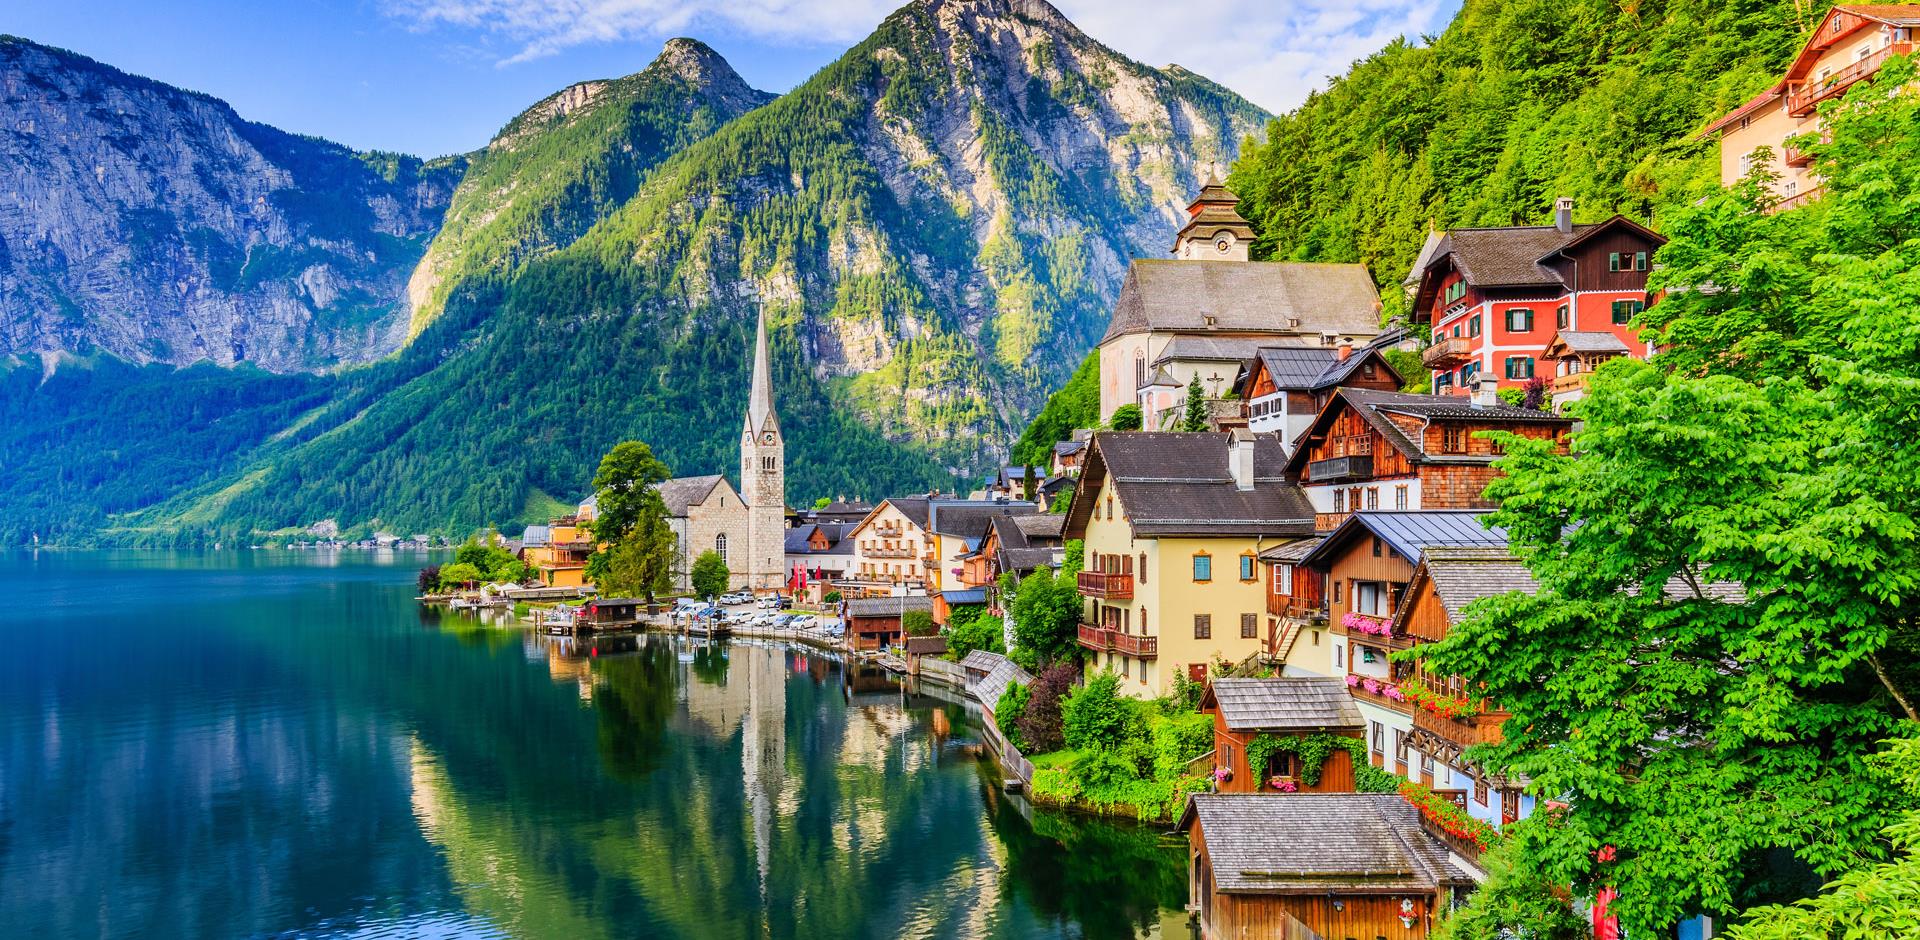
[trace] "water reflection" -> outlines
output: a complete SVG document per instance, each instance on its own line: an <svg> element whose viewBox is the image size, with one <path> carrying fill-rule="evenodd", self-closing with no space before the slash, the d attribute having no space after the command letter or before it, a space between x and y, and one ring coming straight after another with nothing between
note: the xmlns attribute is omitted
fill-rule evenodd
<svg viewBox="0 0 1920 940"><path fill-rule="evenodd" d="M803 647L630 635L575 642L412 604L408 569L352 559L236 566L66 558L0 562L0 588L57 600L0 626L15 654L0 663L0 924L40 936L249 936L290 932L316 936L711 937L1132 937L1183 922L1181 850L1152 832L1037 812L1001 793L978 755L977 711L943 689L905 689L888 675Z"/></svg>

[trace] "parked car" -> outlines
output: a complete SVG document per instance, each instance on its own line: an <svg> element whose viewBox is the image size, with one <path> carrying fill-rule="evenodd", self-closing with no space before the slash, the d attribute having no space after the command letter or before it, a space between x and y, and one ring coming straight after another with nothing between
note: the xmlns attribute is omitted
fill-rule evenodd
<svg viewBox="0 0 1920 940"><path fill-rule="evenodd" d="M792 617L788 624L789 627L798 630L804 630L811 629L815 623L815 619L812 615L799 614Z"/></svg>

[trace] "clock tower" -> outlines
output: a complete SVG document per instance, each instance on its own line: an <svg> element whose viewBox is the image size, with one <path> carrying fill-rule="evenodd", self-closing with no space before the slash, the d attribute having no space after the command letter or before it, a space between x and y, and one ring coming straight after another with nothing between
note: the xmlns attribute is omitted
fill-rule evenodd
<svg viewBox="0 0 1920 940"><path fill-rule="evenodd" d="M1211 172L1200 193L1188 209L1188 221L1175 238L1174 257L1183 260L1216 260L1245 262L1249 260L1249 249L1253 234L1250 224L1237 213L1238 196L1225 187L1216 174Z"/></svg>
<svg viewBox="0 0 1920 940"><path fill-rule="evenodd" d="M785 561L784 444L773 403L764 312L758 319L751 379L751 391L741 439L740 497L747 505L747 549L737 563L748 587L758 592L776 591L786 583Z"/></svg>

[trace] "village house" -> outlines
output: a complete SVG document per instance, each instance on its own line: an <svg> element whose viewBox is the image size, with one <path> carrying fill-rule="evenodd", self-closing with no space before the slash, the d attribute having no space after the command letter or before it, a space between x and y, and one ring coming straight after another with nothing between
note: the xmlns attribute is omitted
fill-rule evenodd
<svg viewBox="0 0 1920 940"><path fill-rule="evenodd" d="M1400 334L1397 330L1359 349L1344 339L1338 347L1260 346L1243 366L1233 385L1237 394L1244 398L1247 416L1246 427L1258 433L1277 433L1289 454L1338 388L1350 387L1397 393L1404 381L1382 354Z"/></svg>
<svg viewBox="0 0 1920 940"><path fill-rule="evenodd" d="M1608 360L1631 354L1631 348L1612 332L1560 331L1549 344L1542 357L1553 365L1549 390L1553 412L1563 413L1567 405L1584 397L1594 369Z"/></svg>
<svg viewBox="0 0 1920 940"><path fill-rule="evenodd" d="M1209 181L1189 208L1189 220L1175 237L1174 259L1135 259L1131 264L1099 348L1101 422L1107 421L1122 404L1136 404L1142 409L1145 429L1162 428L1162 413L1178 412L1189 382L1198 374L1204 384L1218 376L1208 395L1230 411L1240 408L1229 389L1238 367L1219 357L1222 343L1250 353L1253 345L1336 346L1343 339L1363 344L1379 333L1380 302L1372 279L1364 265L1249 261L1250 227L1237 211L1238 198L1216 180Z"/></svg>
<svg viewBox="0 0 1920 940"><path fill-rule="evenodd" d="M1268 545L1312 535L1312 509L1299 490L1280 475L1284 452L1276 435L1257 435L1243 429L1234 433L1100 432L1093 437L1063 533L1066 540L1084 539L1084 569L1077 576L1077 589L1087 603L1078 639L1089 652L1086 669L1115 671L1128 695L1156 698L1171 689L1175 674L1203 680L1214 660L1240 661L1263 651L1260 623L1266 597L1257 556Z"/></svg>
<svg viewBox="0 0 1920 940"><path fill-rule="evenodd" d="M1492 464L1503 453L1497 444L1477 432L1496 430L1540 438L1560 437L1571 428L1571 420L1551 413L1500 404L1488 379L1471 399L1347 388L1338 388L1289 456L1285 474L1300 485L1315 511L1318 530L1331 530L1350 514L1361 510L1480 509L1493 507L1482 493L1497 472Z"/></svg>
<svg viewBox="0 0 1920 940"><path fill-rule="evenodd" d="M583 587L592 584L585 574L587 560L598 548L589 531L597 511L597 497L589 497L577 505L574 514L553 518L547 526L527 526L521 537L520 559L536 570L542 583L550 587Z"/></svg>
<svg viewBox="0 0 1920 940"><path fill-rule="evenodd" d="M1084 453L1092 432L1086 429L1074 429L1069 440L1058 442L1052 448L1051 464L1048 469L1050 477L1064 477L1074 475L1078 473Z"/></svg>
<svg viewBox="0 0 1920 940"><path fill-rule="evenodd" d="M843 536L855 527L853 522L804 522L785 530L785 561L788 572L800 573L799 579L805 582L804 590L815 597L824 593L824 585L832 581L844 579L853 566L854 544ZM790 578L790 586L797 579Z"/></svg>
<svg viewBox="0 0 1920 940"><path fill-rule="evenodd" d="M1451 908L1456 894L1472 889L1474 881L1440 841L1423 828L1420 812L1396 794L1303 793L1283 798L1247 793L1194 794L1177 827L1189 837L1189 881L1202 939L1237 940L1244 938L1365 938L1369 940L1418 940L1429 936L1439 915Z"/></svg>
<svg viewBox="0 0 1920 940"><path fill-rule="evenodd" d="M1899 4L1855 5L1834 5L1813 29L1779 81L1700 131L1699 138L1718 138L1720 153L1720 175L1723 185L1732 186L1759 168L1776 177L1769 185L1779 201L1775 209L1790 208L1818 196L1822 183L1810 170L1811 155L1788 145L1788 139L1820 131L1819 104L1839 98L1857 83L1873 80L1889 57L1914 52L1916 30L1920 30L1920 6Z"/></svg>
<svg viewBox="0 0 1920 940"><path fill-rule="evenodd" d="M1506 532L1483 525L1484 512L1431 510L1418 512L1361 512L1354 514L1299 561L1297 567L1315 570L1323 574L1327 600L1328 673L1347 684L1365 722L1370 763L1432 787L1438 772L1429 755L1417 757L1410 753L1414 707L1405 687L1412 678L1412 665L1390 661L1390 653L1411 647L1413 640L1393 633L1390 626L1424 553L1438 547L1507 548Z"/></svg>
<svg viewBox="0 0 1920 940"><path fill-rule="evenodd" d="M1336 678L1215 678L1203 695L1199 710L1214 717L1213 764L1218 793L1352 792L1355 787L1352 753L1338 748L1327 753L1312 783L1306 781L1298 749L1276 749L1257 767L1250 765L1250 747L1263 736L1303 739L1319 733L1360 740L1365 726L1344 682Z"/></svg>
<svg viewBox="0 0 1920 940"><path fill-rule="evenodd" d="M1285 676L1333 676L1324 573L1301 566L1301 561L1320 544L1319 537L1282 542L1262 551L1259 557L1266 594L1266 654L1269 661L1282 666Z"/></svg>
<svg viewBox="0 0 1920 940"><path fill-rule="evenodd" d="M1463 752L1474 745L1499 743L1505 714L1477 695L1458 676L1430 674L1419 662L1408 666L1408 681L1421 692L1409 697L1413 725L1406 744L1417 756L1423 783L1473 816L1498 827L1525 817L1534 810L1535 798L1524 793L1520 784L1465 762ZM1504 546L1428 546L1388 624L1396 646L1440 641L1461 617L1466 606L1480 599L1514 592L1535 593L1538 585L1529 570Z"/></svg>
<svg viewBox="0 0 1920 940"><path fill-rule="evenodd" d="M993 518L1035 515L1040 511L1034 503L1014 500L951 500L935 499L928 502L926 527L929 534L930 558L926 571L928 588L932 593L964 586L962 582L964 558L978 549L987 535Z"/></svg>
<svg viewBox="0 0 1920 940"><path fill-rule="evenodd" d="M1460 229L1430 235L1408 279L1415 322L1432 325L1432 343L1422 354L1437 393L1468 394L1482 377L1493 377L1501 387L1520 388L1539 373L1538 362L1558 331L1609 332L1643 356L1652 350L1638 338L1631 321L1650 303L1646 285L1653 255L1667 240L1646 227L1618 215L1598 223L1574 224L1572 200L1560 199L1553 225Z"/></svg>
<svg viewBox="0 0 1920 940"><path fill-rule="evenodd" d="M876 651L902 642L905 635L902 626L902 618L909 612L926 612L931 618L934 608L934 599L925 595L887 596L850 599L842 601L842 614L847 626L847 638L853 650L860 651Z"/></svg>
<svg viewBox="0 0 1920 940"><path fill-rule="evenodd" d="M844 579L834 585L848 596L885 596L910 593L925 593L928 586L928 569L936 561L932 536L928 527L929 497L900 497L883 500L842 537L854 545L851 566Z"/></svg>
<svg viewBox="0 0 1920 940"><path fill-rule="evenodd" d="M873 504L855 500L835 499L820 507L802 509L795 512L795 524L814 523L857 523L866 517L874 508Z"/></svg>

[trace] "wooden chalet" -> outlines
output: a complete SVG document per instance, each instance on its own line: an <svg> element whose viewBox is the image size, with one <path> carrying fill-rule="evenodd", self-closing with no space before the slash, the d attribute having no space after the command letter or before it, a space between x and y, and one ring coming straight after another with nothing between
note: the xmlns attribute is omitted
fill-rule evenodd
<svg viewBox="0 0 1920 940"><path fill-rule="evenodd" d="M1286 678L1221 678L1214 680L1203 695L1200 710L1214 718L1214 768L1219 793L1353 792L1354 770L1351 754L1338 750L1327 755L1313 784L1304 781L1299 755L1290 751L1274 752L1263 767L1249 766L1248 745L1262 735L1302 738L1318 732L1360 739L1364 724L1343 681L1335 678L1290 677Z"/></svg>
<svg viewBox="0 0 1920 940"><path fill-rule="evenodd" d="M1405 382L1384 356L1384 351L1405 338L1405 330L1394 330L1358 348L1346 340L1335 348L1307 346L1259 346L1235 379L1234 391L1246 401L1247 428L1258 433L1277 432L1290 453L1296 439L1308 428L1338 388L1350 387L1397 393Z"/></svg>
<svg viewBox="0 0 1920 940"><path fill-rule="evenodd" d="M639 598L601 598L585 603L577 618L583 629L610 629L635 626L648 607L646 600Z"/></svg>
<svg viewBox="0 0 1920 940"><path fill-rule="evenodd" d="M1262 551L1259 557L1266 587L1267 655L1271 661L1284 663L1315 674L1324 674L1328 653L1324 647L1328 615L1325 573L1301 565L1301 561L1318 546L1321 538L1304 538L1285 542Z"/></svg>
<svg viewBox="0 0 1920 940"><path fill-rule="evenodd" d="M1603 362L1630 354L1630 348L1613 333L1568 330L1559 332L1544 351L1543 358L1553 364L1553 374L1548 386L1554 411L1558 413L1570 402L1584 397L1593 371Z"/></svg>
<svg viewBox="0 0 1920 940"><path fill-rule="evenodd" d="M1422 829L1420 812L1396 794L1304 793L1287 798L1225 793L1194 795L1178 825L1189 837L1190 894L1198 915L1199 936L1206 940L1346 938L1373 940L1420 940L1429 936L1439 916L1450 907L1455 894L1472 889L1474 879L1451 860L1445 845Z"/></svg>
<svg viewBox="0 0 1920 940"><path fill-rule="evenodd" d="M1488 509L1494 506L1482 493L1497 472L1492 463L1503 453L1493 441L1477 436L1479 432L1499 430L1536 438L1561 438L1571 427L1571 420L1554 414L1500 404L1490 385L1472 399L1345 388L1338 389L1290 454L1285 474L1301 486L1314 508L1317 530L1330 531L1351 513L1363 510Z"/></svg>

